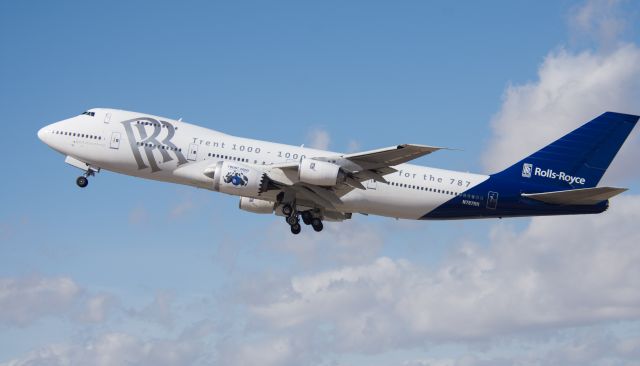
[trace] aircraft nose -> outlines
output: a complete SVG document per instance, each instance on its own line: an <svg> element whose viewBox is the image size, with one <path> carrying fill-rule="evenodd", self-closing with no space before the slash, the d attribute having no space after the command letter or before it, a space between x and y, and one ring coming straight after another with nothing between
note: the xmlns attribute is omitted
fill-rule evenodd
<svg viewBox="0 0 640 366"><path fill-rule="evenodd" d="M41 141L46 143L45 138L45 136L47 132L47 127L42 127L37 133L38 138L41 140Z"/></svg>

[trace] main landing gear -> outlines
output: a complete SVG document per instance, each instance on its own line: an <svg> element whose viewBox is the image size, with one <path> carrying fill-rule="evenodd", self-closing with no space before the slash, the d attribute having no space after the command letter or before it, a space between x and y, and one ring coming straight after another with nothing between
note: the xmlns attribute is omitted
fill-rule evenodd
<svg viewBox="0 0 640 366"><path fill-rule="evenodd" d="M304 211L300 214L305 225L311 225L316 232L320 232L323 228L323 224L321 219L317 217L314 217L312 213L309 211Z"/></svg>
<svg viewBox="0 0 640 366"><path fill-rule="evenodd" d="M311 221L311 226L313 227L314 231L319 232L323 230L323 225L322 221L318 218L313 218Z"/></svg>
<svg viewBox="0 0 640 366"><path fill-rule="evenodd" d="M316 232L320 232L323 228L323 224L321 219L317 217L314 217L311 211L305 211L299 212L294 209L290 204L284 204L281 209L282 214L286 216L286 221L290 226L292 234L296 235L301 232L300 217L305 225L311 225Z"/></svg>
<svg viewBox="0 0 640 366"><path fill-rule="evenodd" d="M89 182L88 177L91 176L95 176L95 171L92 169L88 169L83 175L78 177L76 180L76 184L81 188L85 188L88 184Z"/></svg>

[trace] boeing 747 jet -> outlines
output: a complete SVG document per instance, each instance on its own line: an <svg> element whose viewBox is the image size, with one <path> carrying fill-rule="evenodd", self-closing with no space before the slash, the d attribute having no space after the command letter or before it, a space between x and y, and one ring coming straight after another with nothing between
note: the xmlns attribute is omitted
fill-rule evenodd
<svg viewBox="0 0 640 366"><path fill-rule="evenodd" d="M94 108L74 117L48 125L38 131L38 136L44 143L65 156L65 162L85 172L75 181L82 189L88 185L88 179L103 169L137 177L193 186L240 197L239 208L251 212L284 216L293 235L301 232L300 219L316 231L323 230L323 221L343 221L358 213L414 220L488 218L601 213L608 208L608 199L627 189L596 186L639 119L636 115L607 112L504 170L490 175L474 174L407 164L411 160L443 149L435 146L404 144L358 153L339 153L238 137L184 122L142 113L112 109Z"/></svg>

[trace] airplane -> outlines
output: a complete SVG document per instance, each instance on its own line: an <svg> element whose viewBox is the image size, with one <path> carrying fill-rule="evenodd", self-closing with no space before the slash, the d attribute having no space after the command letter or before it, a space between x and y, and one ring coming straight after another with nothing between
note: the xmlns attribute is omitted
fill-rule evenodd
<svg viewBox="0 0 640 366"><path fill-rule="evenodd" d="M254 213L283 215L293 234L301 233L301 221L318 232L323 229L323 221L343 221L351 218L353 213L377 215L400 219L427 220L493 218L601 213L608 208L610 198L625 191L625 188L596 186L639 119L636 115L606 112L506 169L491 175L476 174L412 165L407 162L443 149L435 146L404 144L356 153L341 153L281 144L234 136L178 120L116 109L94 108L74 117L50 124L37 132L39 139L66 157L65 162L85 172L75 182L82 189L88 185L88 179L103 169L136 177L187 185L240 197L239 209Z"/></svg>

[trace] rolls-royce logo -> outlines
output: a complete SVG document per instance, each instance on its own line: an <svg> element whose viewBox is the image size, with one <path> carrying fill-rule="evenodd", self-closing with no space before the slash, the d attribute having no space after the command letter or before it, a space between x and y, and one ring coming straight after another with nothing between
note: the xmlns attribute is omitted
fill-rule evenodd
<svg viewBox="0 0 640 366"><path fill-rule="evenodd" d="M160 154L164 163L177 159L177 165L181 165L188 162L181 150L172 141L176 129L171 123L146 117L142 117L121 122L125 129L129 143L139 170L151 168L151 172L156 172L161 170L155 157L157 151ZM146 162L142 155L141 151L145 152Z"/></svg>
<svg viewBox="0 0 640 366"><path fill-rule="evenodd" d="M522 169L522 177L529 178L531 178L532 174L532 170L533 168L532 164L528 163L524 163Z"/></svg>

